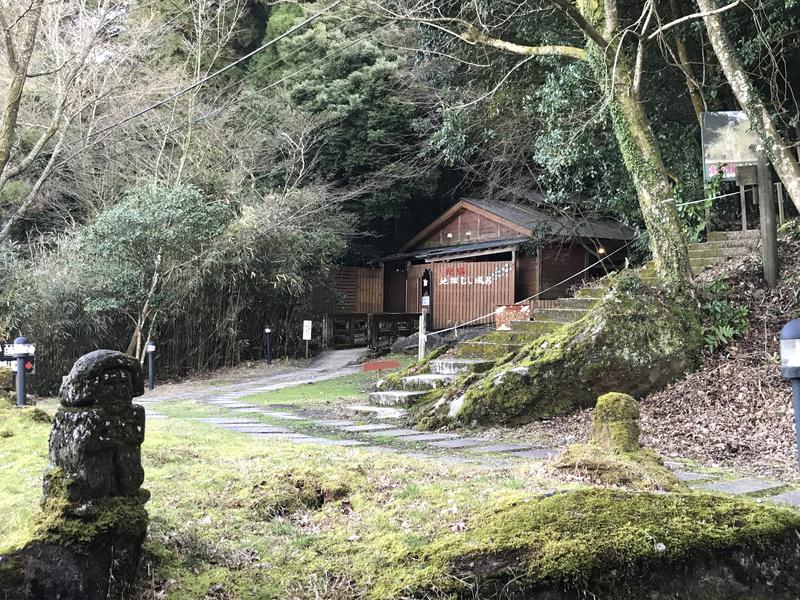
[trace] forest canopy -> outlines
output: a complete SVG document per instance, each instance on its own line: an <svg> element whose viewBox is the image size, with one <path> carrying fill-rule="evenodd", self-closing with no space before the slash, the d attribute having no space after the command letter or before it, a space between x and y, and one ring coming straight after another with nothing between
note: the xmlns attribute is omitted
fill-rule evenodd
<svg viewBox="0 0 800 600"><path fill-rule="evenodd" d="M342 0L326 3L241 0L186 0L145 2L11 0L2 4L4 103L0 133L0 337L30 334L53 361L49 381L78 355L102 345L141 356L146 338L168 338L163 357L170 374L182 374L257 357L264 324L274 326L282 353L295 351L301 315L320 314L330 300L328 277L337 264L368 265L391 252L464 194L519 201L544 197L549 209L574 218L612 217L640 230L639 257L653 253L664 277L682 279L688 270L684 243L706 228L707 208L715 225L732 218L732 204L698 201L724 192L719 182L703 183L699 118L702 111L746 110L790 198L800 204L800 178L796 159L800 133L800 6L793 0L632 2L625 0L497 0L466 3L393 0Z"/></svg>

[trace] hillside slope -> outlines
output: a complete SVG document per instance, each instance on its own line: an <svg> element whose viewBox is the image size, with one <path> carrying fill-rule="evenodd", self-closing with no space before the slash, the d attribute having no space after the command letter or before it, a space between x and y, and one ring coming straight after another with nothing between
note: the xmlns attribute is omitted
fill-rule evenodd
<svg viewBox="0 0 800 600"><path fill-rule="evenodd" d="M798 477L790 385L780 376L778 364L779 333L786 321L800 317L800 224L791 233L782 234L779 244L781 267L779 286L773 290L767 289L762 280L760 258L733 260L704 272L698 282L710 282L721 277L730 285L730 302L749 306L748 329L742 336L717 352L704 354L700 369L641 401L642 443L664 455L693 458L707 465L733 467L745 472L789 479ZM592 408L574 414L528 425L515 432L547 439L554 444L567 444L584 440L591 418Z"/></svg>

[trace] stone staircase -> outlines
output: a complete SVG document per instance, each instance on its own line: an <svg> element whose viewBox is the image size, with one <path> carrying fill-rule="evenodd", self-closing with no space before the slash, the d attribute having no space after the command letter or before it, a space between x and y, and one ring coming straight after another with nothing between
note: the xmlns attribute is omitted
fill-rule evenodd
<svg viewBox="0 0 800 600"><path fill-rule="evenodd" d="M420 373L403 377L396 389L374 392L369 395L370 403L383 406L407 405L432 390L449 386L461 373L486 371L492 368L498 359L545 334L582 318L607 291L602 279L577 291L574 297L558 299L553 307L534 309L530 321L512 321L508 331L493 331L459 344L443 357L429 361L427 373ZM690 265L695 274L733 257L745 256L753 253L759 241L759 230L729 232L710 232L707 242L689 244ZM658 285L659 281L655 271L655 264L651 261L638 270L643 282L649 285Z"/></svg>
<svg viewBox="0 0 800 600"><path fill-rule="evenodd" d="M717 265L731 258L736 258L750 255L756 250L760 237L760 230L755 230L720 232L709 232L707 241L699 243L689 243L689 265L696 276L707 268ZM640 271L640 275L643 281L649 285L656 285L658 281L653 260L644 265Z"/></svg>

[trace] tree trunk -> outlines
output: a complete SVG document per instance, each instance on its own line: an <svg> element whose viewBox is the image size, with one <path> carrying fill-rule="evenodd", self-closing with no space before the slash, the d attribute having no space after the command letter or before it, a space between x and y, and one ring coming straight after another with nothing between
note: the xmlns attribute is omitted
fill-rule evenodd
<svg viewBox="0 0 800 600"><path fill-rule="evenodd" d="M748 116L752 128L760 138L765 153L771 162L796 207L800 212L800 167L791 149L776 128L765 103L751 83L749 76L740 63L733 46L723 26L723 13L712 13L718 8L716 0L698 0L698 4L704 15L704 20L710 41L728 82L742 109Z"/></svg>
<svg viewBox="0 0 800 600"><path fill-rule="evenodd" d="M650 245L658 273L665 282L680 283L692 279L685 236L677 209L672 186L651 126L634 83L631 67L623 49L616 46L620 43L618 15L615 0L605 0L604 6L595 0L584 0L578 4L581 12L592 25L605 31L605 39L617 41L602 49L593 41L588 42L589 61L605 90L610 95L612 123L624 163L633 180L645 224L650 237Z"/></svg>

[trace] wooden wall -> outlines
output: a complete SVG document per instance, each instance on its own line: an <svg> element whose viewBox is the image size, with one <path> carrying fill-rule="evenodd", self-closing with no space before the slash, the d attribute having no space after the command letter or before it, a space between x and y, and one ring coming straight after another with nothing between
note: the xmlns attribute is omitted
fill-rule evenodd
<svg viewBox="0 0 800 600"><path fill-rule="evenodd" d="M334 274L334 284L340 297L337 307L337 312L356 312L360 313L383 312L383 288L384 272L383 268L346 267L339 267Z"/></svg>
<svg viewBox="0 0 800 600"><path fill-rule="evenodd" d="M414 247L427 248L456 245L488 240L517 238L522 236L519 232L511 229L493 220L468 210L461 210L437 230L433 232L425 239ZM449 239L447 234L453 234Z"/></svg>
<svg viewBox="0 0 800 600"><path fill-rule="evenodd" d="M581 282L584 276L577 276L564 283L562 281L584 269L587 264L586 251L581 245L559 245L555 244L545 246L540 250L541 256L540 267L541 271L540 284L542 292L541 299L549 299L567 296L568 289ZM555 285L555 289L548 289Z"/></svg>
<svg viewBox="0 0 800 600"><path fill-rule="evenodd" d="M408 272L408 288L406 311L411 312L418 312L422 309L419 297L419 280L425 269L431 269L433 274L433 297L432 301L433 327L439 329L457 325L482 315L490 315L475 323L494 323L494 310L499 305L505 305L514 303L515 280L514 263L510 261L492 261L488 262L463 262L435 263L423 265L412 265Z"/></svg>
<svg viewBox="0 0 800 600"><path fill-rule="evenodd" d="M515 284L515 301L519 301L531 297L539 291L539 261L538 256L528 256L517 254L517 270Z"/></svg>

